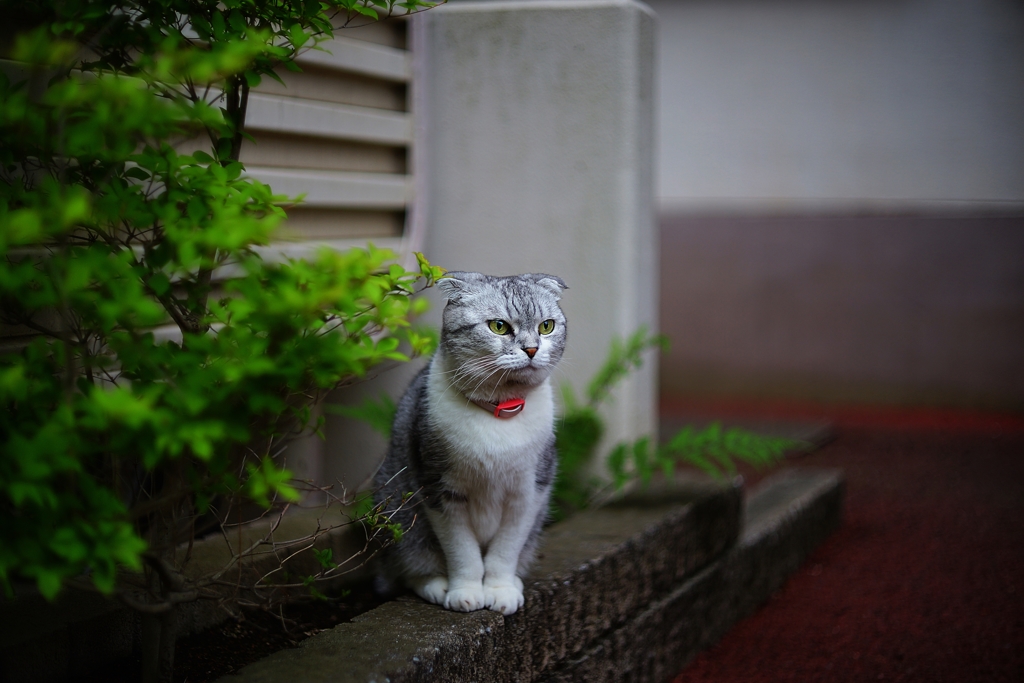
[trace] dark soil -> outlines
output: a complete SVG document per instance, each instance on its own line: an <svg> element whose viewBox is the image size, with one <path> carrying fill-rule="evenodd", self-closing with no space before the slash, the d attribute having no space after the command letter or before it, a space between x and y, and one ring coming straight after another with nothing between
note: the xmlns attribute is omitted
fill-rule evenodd
<svg viewBox="0 0 1024 683"><path fill-rule="evenodd" d="M214 630L191 636L178 642L176 650L175 680L181 683L204 683L218 679L279 650L295 647L303 640L351 619L381 604L383 600L375 596L369 585L356 587L347 597L338 600L314 602L286 607L282 615L293 623L283 622L278 616L258 611L249 612L243 621L231 621Z"/></svg>
<svg viewBox="0 0 1024 683"><path fill-rule="evenodd" d="M346 597L289 605L276 615L258 610L245 610L241 620L230 620L208 631L179 640L175 652L174 679L176 683L207 683L234 672L279 650L294 647L307 638L351 619L381 604L383 600L374 594L369 583L353 587ZM115 663L80 679L89 683L138 683L141 678L141 661L137 658Z"/></svg>
<svg viewBox="0 0 1024 683"><path fill-rule="evenodd" d="M966 425L962 423L902 424L897 417L882 424L838 427L836 441L799 460L799 465L843 468L847 476L848 494L843 527L818 548L765 607L741 623L676 677L673 683L749 683L785 681L1024 681L1024 432L1018 424Z"/></svg>

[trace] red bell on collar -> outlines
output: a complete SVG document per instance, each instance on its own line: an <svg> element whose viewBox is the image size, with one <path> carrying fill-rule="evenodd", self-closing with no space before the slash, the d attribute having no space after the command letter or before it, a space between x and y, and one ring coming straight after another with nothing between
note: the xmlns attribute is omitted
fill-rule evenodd
<svg viewBox="0 0 1024 683"><path fill-rule="evenodd" d="M474 399L467 396L467 400L486 411L493 414L495 418L504 419L510 418L520 413L524 409L525 403L525 399L521 398L514 398L499 403Z"/></svg>
<svg viewBox="0 0 1024 683"><path fill-rule="evenodd" d="M521 412L525 405L525 400L521 398L514 398L502 402L495 405L494 412L494 416L498 418L509 418L514 416Z"/></svg>

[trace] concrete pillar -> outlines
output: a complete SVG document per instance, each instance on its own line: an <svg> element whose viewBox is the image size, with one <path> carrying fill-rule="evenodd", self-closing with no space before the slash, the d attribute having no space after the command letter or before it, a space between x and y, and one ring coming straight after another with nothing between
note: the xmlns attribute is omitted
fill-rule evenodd
<svg viewBox="0 0 1024 683"><path fill-rule="evenodd" d="M573 384L579 396L604 360L614 337L624 338L642 325L656 329L658 266L653 200L653 72L655 17L648 7L633 0L519 0L451 3L416 16L413 24L417 131L414 164L418 187L413 232L423 235L423 248L430 261L447 268L505 275L523 272L547 272L561 276L571 288L562 299L569 323L569 345L554 381ZM651 357L642 369L619 388L605 413L610 430L605 444L656 432L656 358Z"/></svg>

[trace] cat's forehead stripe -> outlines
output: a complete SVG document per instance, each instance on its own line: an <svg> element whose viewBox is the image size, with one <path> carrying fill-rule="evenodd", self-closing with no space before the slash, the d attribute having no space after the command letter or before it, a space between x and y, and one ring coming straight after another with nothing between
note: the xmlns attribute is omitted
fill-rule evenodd
<svg viewBox="0 0 1024 683"><path fill-rule="evenodd" d="M463 281L474 283L469 291L475 295L460 299L450 300L445 313L448 336L457 336L488 320L503 319L513 324L514 328L522 326L530 327L544 319L551 318L564 321L556 296L547 288L537 284L531 277L521 276L502 277L459 273Z"/></svg>
<svg viewBox="0 0 1024 683"><path fill-rule="evenodd" d="M540 301L538 295L543 295L536 287L524 286L525 282L514 280L508 280L506 284L508 295L507 297L511 306L515 308L516 313L524 317L538 317L541 313Z"/></svg>
<svg viewBox="0 0 1024 683"><path fill-rule="evenodd" d="M518 317L524 317L534 311L528 310L533 308L532 301L525 300L522 293L518 287L513 286L508 288L510 289L508 299L511 311Z"/></svg>

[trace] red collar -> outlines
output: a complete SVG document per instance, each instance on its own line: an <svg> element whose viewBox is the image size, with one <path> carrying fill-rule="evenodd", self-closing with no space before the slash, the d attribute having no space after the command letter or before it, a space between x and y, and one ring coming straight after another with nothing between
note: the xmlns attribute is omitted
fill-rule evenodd
<svg viewBox="0 0 1024 683"><path fill-rule="evenodd" d="M522 412L525 406L525 399L521 398L515 398L504 401L500 403L486 401L482 401L469 398L470 401L479 407L493 414L495 418L504 419L512 418Z"/></svg>

